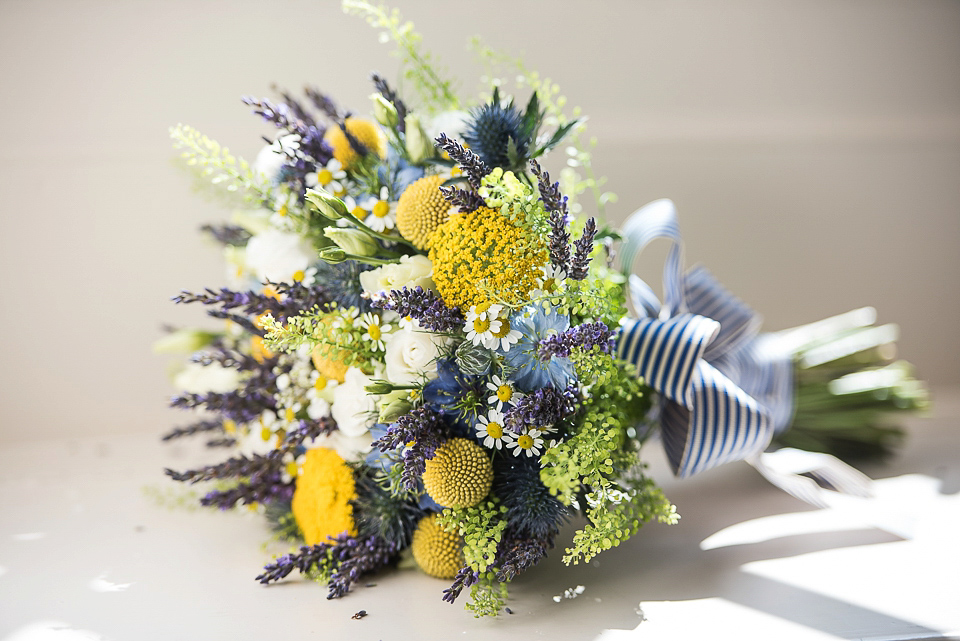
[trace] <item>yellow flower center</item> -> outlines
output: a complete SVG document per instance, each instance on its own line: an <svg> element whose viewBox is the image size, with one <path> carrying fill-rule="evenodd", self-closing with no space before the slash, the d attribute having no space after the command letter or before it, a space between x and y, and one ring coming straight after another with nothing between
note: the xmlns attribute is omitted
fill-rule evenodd
<svg viewBox="0 0 960 641"><path fill-rule="evenodd" d="M507 320L503 320L500 325L500 328L496 331L492 332L493 336L497 338L502 338L506 336L510 332L511 328L510 324Z"/></svg>
<svg viewBox="0 0 960 641"><path fill-rule="evenodd" d="M511 400L513 393L512 388L508 385L504 384L499 386L496 393L499 400L503 402L507 402Z"/></svg>
<svg viewBox="0 0 960 641"><path fill-rule="evenodd" d="M316 175L318 183L322 185L325 185L329 183L333 180L333 175L331 171L325 168L318 171Z"/></svg>
<svg viewBox="0 0 960 641"><path fill-rule="evenodd" d="M260 433L261 438L264 442L269 441L272 435L272 431L267 427L261 427L261 435Z"/></svg>
<svg viewBox="0 0 960 641"><path fill-rule="evenodd" d="M285 418L287 422L293 422L295 418L295 413L292 408L286 408L285 413Z"/></svg>
<svg viewBox="0 0 960 641"><path fill-rule="evenodd" d="M326 387L329 381L327 377L320 375L317 379L314 384L314 388L318 391L323 391Z"/></svg>
<svg viewBox="0 0 960 641"><path fill-rule="evenodd" d="M278 209L276 213L281 216L287 216L288 214L288 209L286 205L283 205Z"/></svg>
<svg viewBox="0 0 960 641"><path fill-rule="evenodd" d="M223 423L223 428L225 433L231 435L236 434L237 427L235 422L229 419L225 419Z"/></svg>
<svg viewBox="0 0 960 641"><path fill-rule="evenodd" d="M285 469L286 473L291 477L297 477L298 473L298 467L295 461L291 461L286 464Z"/></svg>
<svg viewBox="0 0 960 641"><path fill-rule="evenodd" d="M532 437L527 434L522 434L524 435L519 436L517 440L518 446L523 449L530 449L533 447L534 441Z"/></svg>
<svg viewBox="0 0 960 641"><path fill-rule="evenodd" d="M482 318L478 318L474 320L473 325L474 331L478 334L482 334L488 331L490 327L491 323L488 319Z"/></svg>
<svg viewBox="0 0 960 641"><path fill-rule="evenodd" d="M378 218L382 218L388 215L390 210L388 202L381 200L374 205L372 214Z"/></svg>
<svg viewBox="0 0 960 641"><path fill-rule="evenodd" d="M556 287L556 280L553 278L549 278L544 281L543 290L547 292L553 292Z"/></svg>
<svg viewBox="0 0 960 641"><path fill-rule="evenodd" d="M489 422L486 429L488 435L496 439L500 439L503 435L503 426L497 423Z"/></svg>
<svg viewBox="0 0 960 641"><path fill-rule="evenodd" d="M474 312L478 315L480 315L484 313L491 307L492 303L488 301L480 304L480 305L475 306Z"/></svg>
<svg viewBox="0 0 960 641"><path fill-rule="evenodd" d="M350 212L353 217L361 221L367 214L366 210L359 206L355 206Z"/></svg>
<svg viewBox="0 0 960 641"><path fill-rule="evenodd" d="M304 270L297 270L293 275L293 280L296 282L301 282L305 279L305 274Z"/></svg>
<svg viewBox="0 0 960 641"><path fill-rule="evenodd" d="M378 341L381 337L381 331L380 326L374 323L371 323L368 328L368 332L370 336L371 340Z"/></svg>

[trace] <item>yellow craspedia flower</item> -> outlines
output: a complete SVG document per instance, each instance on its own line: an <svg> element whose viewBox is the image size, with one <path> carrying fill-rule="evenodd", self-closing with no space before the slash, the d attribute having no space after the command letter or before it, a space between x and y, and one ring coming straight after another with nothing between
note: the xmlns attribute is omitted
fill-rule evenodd
<svg viewBox="0 0 960 641"><path fill-rule="evenodd" d="M357 497L352 470L334 450L325 448L316 448L307 451L292 500L292 512L307 544L312 545L325 542L330 538L345 532L352 536L356 535L356 529L351 501Z"/></svg>
<svg viewBox="0 0 960 641"><path fill-rule="evenodd" d="M460 539L456 532L447 532L438 524L436 515L426 515L419 523L414 532L411 549L415 560L421 569L427 574L436 578L447 579L454 578L464 564Z"/></svg>
<svg viewBox="0 0 960 641"><path fill-rule="evenodd" d="M334 350L324 345L314 348L311 354L311 358L315 368L320 375L328 379L335 380L339 383L344 383L348 365L334 357Z"/></svg>
<svg viewBox="0 0 960 641"><path fill-rule="evenodd" d="M438 227L447 220L451 207L439 190L445 179L442 175L422 177L406 188L399 200L396 209L396 219L397 227L402 236L413 243L419 250L430 250L432 236Z"/></svg>
<svg viewBox="0 0 960 641"><path fill-rule="evenodd" d="M347 131L368 150L381 158L386 158L386 140L380 129L374 121L358 118L347 118L344 122ZM339 126L330 126L323 139L330 144L333 149L334 158L339 161L345 170L350 170L357 164L361 157L352 146L344 133Z"/></svg>
<svg viewBox="0 0 960 641"><path fill-rule="evenodd" d="M441 506L457 508L470 507L480 502L489 492L493 478L493 470L491 461L484 449L475 443L465 438L453 438L437 449L433 458L426 461L423 481L426 492Z"/></svg>
<svg viewBox="0 0 960 641"><path fill-rule="evenodd" d="M513 224L501 212L482 206L474 212L451 214L449 219L437 228L432 237L433 245L428 255L434 267L433 279L444 302L467 311L471 306L494 302L520 303L528 299L529 292L536 287L538 278L549 257L545 242L527 230Z"/></svg>

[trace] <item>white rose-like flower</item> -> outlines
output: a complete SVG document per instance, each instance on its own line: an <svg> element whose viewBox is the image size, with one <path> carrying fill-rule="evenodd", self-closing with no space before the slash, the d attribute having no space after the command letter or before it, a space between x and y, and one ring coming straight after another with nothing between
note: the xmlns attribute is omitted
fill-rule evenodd
<svg viewBox="0 0 960 641"><path fill-rule="evenodd" d="M260 281L269 280L273 282L292 282L297 272L305 272L316 253L307 241L296 234L273 229L269 229L251 237L247 243L245 257L247 265L256 274Z"/></svg>
<svg viewBox="0 0 960 641"><path fill-rule="evenodd" d="M319 437L313 441L312 447L322 447L335 450L346 462L356 462L363 461L372 448L373 436L368 432L358 436L349 436L338 431Z"/></svg>
<svg viewBox="0 0 960 641"><path fill-rule="evenodd" d="M400 263L392 263L360 274L360 282L364 291L375 296L394 290L398 290L406 287L411 289L417 286L431 290L435 288L432 276L433 267L428 257L421 255L400 257Z"/></svg>
<svg viewBox="0 0 960 641"><path fill-rule="evenodd" d="M275 183L278 179L283 166L292 162L292 155L299 146L300 136L296 134L289 134L280 137L272 143L263 147L256 156L251 168L255 174L261 174L270 182Z"/></svg>
<svg viewBox="0 0 960 641"><path fill-rule="evenodd" d="M198 363L189 363L173 378L173 385L178 389L190 394L225 393L236 390L240 384L240 374L236 369L224 367L218 363L213 363L205 366Z"/></svg>
<svg viewBox="0 0 960 641"><path fill-rule="evenodd" d="M377 417L376 402L377 396L369 395L364 388L372 382L362 371L355 367L349 367L346 373L344 383L337 386L333 393L333 401L331 413L340 431L347 436L360 436L366 433L370 426L374 424Z"/></svg>
<svg viewBox="0 0 960 641"><path fill-rule="evenodd" d="M433 333L406 329L392 333L388 338L384 358L386 366L386 378L396 384L413 384L424 378L434 379L437 375L435 362L445 342L443 337Z"/></svg>

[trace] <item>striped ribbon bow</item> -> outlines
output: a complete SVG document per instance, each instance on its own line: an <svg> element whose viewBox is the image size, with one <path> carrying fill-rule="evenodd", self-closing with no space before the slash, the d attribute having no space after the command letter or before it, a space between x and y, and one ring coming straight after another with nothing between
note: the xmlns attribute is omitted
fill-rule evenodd
<svg viewBox="0 0 960 641"><path fill-rule="evenodd" d="M640 250L657 237L672 241L663 273L664 302L662 306L649 286L636 276L630 274L630 293L638 318L624 320L617 338L616 356L635 365L645 382L661 396L659 421L667 457L677 477L687 477L727 462L757 457L768 446L775 431L788 427L793 412L792 365L789 354L777 353L776 345L758 334L761 318L724 288L702 267L683 273L683 248L674 204L666 199L653 202L636 211L622 228L621 269L628 275Z"/></svg>

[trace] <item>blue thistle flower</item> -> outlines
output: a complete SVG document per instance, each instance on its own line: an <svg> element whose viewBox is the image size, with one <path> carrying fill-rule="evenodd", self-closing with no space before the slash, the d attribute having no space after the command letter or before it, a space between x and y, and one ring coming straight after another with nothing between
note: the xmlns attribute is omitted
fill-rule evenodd
<svg viewBox="0 0 960 641"><path fill-rule="evenodd" d="M342 307L356 307L363 313L371 310L370 301L362 297L363 291L359 281L359 275L363 272L374 268L370 265L351 260L336 264L332 264L321 261L315 264L317 271L317 282L323 283L326 295Z"/></svg>
<svg viewBox="0 0 960 641"><path fill-rule="evenodd" d="M507 519L510 529L520 538L552 539L562 525L569 519L571 511L555 497L551 495L548 489L541 483L539 475L540 466L537 460L511 457L497 457L493 491L507 509Z"/></svg>
<svg viewBox="0 0 960 641"><path fill-rule="evenodd" d="M513 169L524 164L536 131L529 126L524 115L514 105L512 99L507 105L501 105L498 91L495 90L491 102L472 110L463 139L487 166Z"/></svg>

